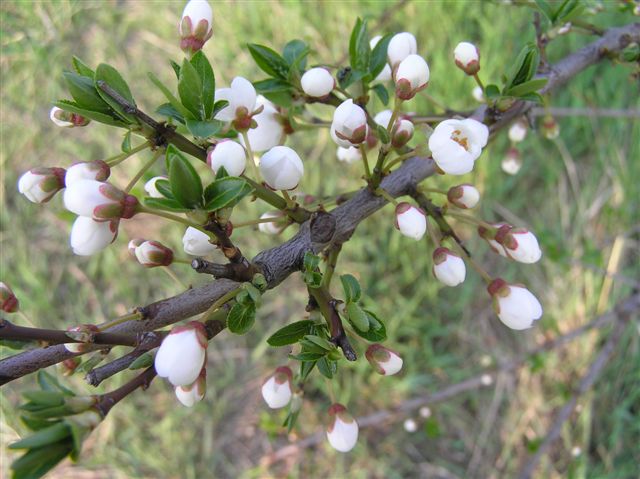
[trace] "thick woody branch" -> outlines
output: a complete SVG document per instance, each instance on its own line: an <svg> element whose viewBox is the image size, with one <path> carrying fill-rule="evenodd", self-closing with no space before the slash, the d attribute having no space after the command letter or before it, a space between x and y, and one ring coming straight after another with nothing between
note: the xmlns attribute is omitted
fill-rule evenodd
<svg viewBox="0 0 640 479"><path fill-rule="evenodd" d="M119 402L133 392L139 388L147 389L157 374L153 366L152 366L119 388L115 390L100 396L95 407L99 410L103 417L107 415L112 408Z"/></svg>

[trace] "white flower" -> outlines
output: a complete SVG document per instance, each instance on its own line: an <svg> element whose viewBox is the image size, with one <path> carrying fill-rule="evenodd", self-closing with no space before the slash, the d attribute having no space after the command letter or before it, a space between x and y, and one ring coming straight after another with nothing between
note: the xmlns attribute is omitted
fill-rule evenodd
<svg viewBox="0 0 640 479"><path fill-rule="evenodd" d="M475 75L480 69L479 57L480 57L478 49L474 44L467 42L460 42L454 50L454 57L456 65L466 73L469 75Z"/></svg>
<svg viewBox="0 0 640 479"><path fill-rule="evenodd" d="M439 281L448 286L454 287L464 282L466 275L466 270L464 262L460 257L456 255L446 248L440 247L434 251L433 256L434 265L433 268L433 274Z"/></svg>
<svg viewBox="0 0 640 479"><path fill-rule="evenodd" d="M399 65L395 74L396 96L401 99L406 100L413 98L416 94L427 86L430 76L429 68L427 62L420 56L416 54L411 54L404 59Z"/></svg>
<svg viewBox="0 0 640 479"><path fill-rule="evenodd" d="M538 320L542 315L543 311L540 303L536 297L525 287L507 284L503 279L495 279L488 287L489 294L493 297L493 307L500 320L507 326L515 330L521 330L530 328L534 321Z"/></svg>
<svg viewBox="0 0 640 479"><path fill-rule="evenodd" d="M162 180L168 180L168 178L163 176L156 176L147 181L144 186L144 189L150 197L155 198L164 198L164 195L158 190L156 185L157 181Z"/></svg>
<svg viewBox="0 0 640 479"><path fill-rule="evenodd" d="M329 408L329 414L331 422L327 428L327 438L331 446L339 452L349 452L357 443L359 429L358 424L343 405L336 403Z"/></svg>
<svg viewBox="0 0 640 479"><path fill-rule="evenodd" d="M301 86L305 94L311 97L321 98L329 95L335 86L335 81L330 72L324 68L318 67L309 70L304 73L301 78Z"/></svg>
<svg viewBox="0 0 640 479"><path fill-rule="evenodd" d="M419 409L419 415L423 418L427 419L427 418L431 417L432 413L430 408L426 406L424 406Z"/></svg>
<svg viewBox="0 0 640 479"><path fill-rule="evenodd" d="M49 117L52 122L56 125L60 127L64 127L68 128L85 126L89 124L90 120L78 114L70 112L65 111L58 107L54 106L50 111Z"/></svg>
<svg viewBox="0 0 640 479"><path fill-rule="evenodd" d="M80 180L93 180L103 182L107 180L110 175L110 168L108 164L100 159L95 161L87 162L80 162L75 164L68 168L65 177L65 185L67 187Z"/></svg>
<svg viewBox="0 0 640 479"><path fill-rule="evenodd" d="M34 168L21 176L18 182L18 191L26 197L30 201L34 203L44 203L48 201L59 191L65 186L65 170L62 168Z"/></svg>
<svg viewBox="0 0 640 479"><path fill-rule="evenodd" d="M387 376L394 375L400 371L403 365L403 359L395 352L379 344L372 344L366 351L365 355L368 361L371 365L379 374Z"/></svg>
<svg viewBox="0 0 640 479"><path fill-rule="evenodd" d="M392 111L388 109L380 112L376 114L373 121L384 128L388 128L388 126L392 116Z"/></svg>
<svg viewBox="0 0 640 479"><path fill-rule="evenodd" d="M204 44L212 35L212 8L206 0L190 0L184 8L181 21L179 25L179 29L181 37L181 47L185 52L194 53L202 48Z"/></svg>
<svg viewBox="0 0 640 479"><path fill-rule="evenodd" d="M247 131L249 141L252 151L257 152L266 151L282 143L285 136L284 126L282 122L281 116L274 104L261 95L258 95L256 103L256 108L262 106L263 110L252 118L257 124L257 128L252 128ZM246 147L243 137L240 137L241 144Z"/></svg>
<svg viewBox="0 0 640 479"><path fill-rule="evenodd" d="M19 302L17 298L12 290L8 285L3 282L0 282L0 310L10 314L19 310Z"/></svg>
<svg viewBox="0 0 640 479"><path fill-rule="evenodd" d="M411 418L409 418L404 421L403 426L406 432L413 433L417 431L418 426L415 420Z"/></svg>
<svg viewBox="0 0 640 479"><path fill-rule="evenodd" d="M484 103L485 102L485 98L484 93L482 87L481 87L477 85L477 86L474 87L472 91L472 95L475 100L480 103Z"/></svg>
<svg viewBox="0 0 640 479"><path fill-rule="evenodd" d="M478 226L478 232L479 236L487 241L491 249L496 253L503 257L508 258L509 257L505 249L495 238L496 232L503 226L507 224L503 223L495 223L490 225L494 228L493 229L489 229L482 226Z"/></svg>
<svg viewBox="0 0 640 479"><path fill-rule="evenodd" d="M165 337L160 346L155 357L154 364L158 376L166 378L175 386L188 386L195 382L198 378L205 363L207 342L206 330L201 322L193 321L184 325L173 327L169 335Z"/></svg>
<svg viewBox="0 0 640 479"><path fill-rule="evenodd" d="M520 170L522 166L522 161L520 153L518 149L514 147L515 148L509 148L501 163L501 167L504 172L510 175L516 175Z"/></svg>
<svg viewBox="0 0 640 479"><path fill-rule="evenodd" d="M387 53L388 59L391 66L394 67L402 61L409 55L417 53L417 45L416 38L410 32L404 32L394 35L389 43Z"/></svg>
<svg viewBox="0 0 640 479"><path fill-rule="evenodd" d="M273 211L271 212L266 212L260 216L260 219L274 219L274 221L268 222L263 222L258 224L258 228L260 232L271 235L275 235L280 234L283 230L286 224L283 220L283 215L281 211Z"/></svg>
<svg viewBox="0 0 640 479"><path fill-rule="evenodd" d="M413 206L406 202L397 204L395 213L396 215L396 228L399 229L402 234L419 241L425 234L427 227L427 221L425 213L420 208Z"/></svg>
<svg viewBox="0 0 640 479"><path fill-rule="evenodd" d="M192 384L185 386L179 386L175 387L175 394L180 403L187 407L193 407L196 403L201 401L204 397L206 392L206 368L203 367L197 380Z"/></svg>
<svg viewBox="0 0 640 479"><path fill-rule="evenodd" d="M345 163L350 164L360 161L362 157L361 151L356 147L351 146L347 148L344 148L339 146L336 151L336 155L338 160Z"/></svg>
<svg viewBox="0 0 640 479"><path fill-rule="evenodd" d="M478 203L480 199L480 193L472 184L462 184L450 188L447 193L448 201L458 207L464 209L474 208Z"/></svg>
<svg viewBox="0 0 640 479"><path fill-rule="evenodd" d="M482 149L487 143L489 131L486 125L472 119L457 120L449 119L438 124L429 139L428 145L434 160L439 168L447 174L460 175L468 173L473 169L474 161L482 154Z"/></svg>
<svg viewBox="0 0 640 479"><path fill-rule="evenodd" d="M262 176L268 186L275 190L291 190L296 188L304 172L302 160L294 150L285 146L276 146L271 149L261 157L259 168Z"/></svg>
<svg viewBox="0 0 640 479"><path fill-rule="evenodd" d="M285 366L277 368L273 375L270 376L263 384L261 391L263 397L268 406L272 409L278 409L286 406L290 401L292 397L292 381L293 375L291 369Z"/></svg>
<svg viewBox="0 0 640 479"><path fill-rule="evenodd" d="M246 153L243 146L231 140L222 140L209 151L207 157L207 163L216 174L220 167L224 167L227 172L230 176L239 176L244 172L246 165Z"/></svg>
<svg viewBox="0 0 640 479"><path fill-rule="evenodd" d="M523 141L525 139L527 132L527 124L525 120L520 120L513 123L510 127L508 131L508 136L511 142L516 143Z"/></svg>
<svg viewBox="0 0 640 479"><path fill-rule="evenodd" d="M216 250L216 246L209 242L210 239L208 235L193 227L188 227L185 232L182 239L184 252L193 256L205 256L212 253Z"/></svg>
<svg viewBox="0 0 640 479"><path fill-rule="evenodd" d="M247 130L250 126L251 116L256 107L256 101L257 97L255 89L251 83L246 79L242 77L236 77L232 80L230 88L216 89L215 96L216 101L225 100L229 102L228 106L219 111L214 118L219 120L229 122L234 120L236 128Z"/></svg>
<svg viewBox="0 0 640 479"><path fill-rule="evenodd" d="M118 221L96 221L88 217L79 216L73 224L70 236L70 245L74 254L82 256L90 256L104 249L116 239L118 231Z"/></svg>
<svg viewBox="0 0 640 479"><path fill-rule="evenodd" d="M509 225L502 225L498 230L495 236L495 240L503 246L508 257L522 263L531 264L540 260L542 253L535 235L529 231L523 228L515 229Z"/></svg>
<svg viewBox="0 0 640 479"><path fill-rule="evenodd" d="M148 267L167 266L173 262L173 251L159 242L155 241L144 241L134 249L136 258L141 265Z"/></svg>
<svg viewBox="0 0 640 479"><path fill-rule="evenodd" d="M96 220L114 219L123 218L130 218L136 213L138 202L134 196L127 194L110 184L93 180L79 179L67 187L64 193L64 203L66 208L70 211L80 216L91 217Z"/></svg>
<svg viewBox="0 0 640 479"><path fill-rule="evenodd" d="M390 80L392 77L392 73L390 65L387 62L381 71L374 80L374 82L384 82ZM383 36L378 35L371 38L370 43L370 49L373 50Z"/></svg>
<svg viewBox="0 0 640 479"><path fill-rule="evenodd" d="M357 145L365 141L367 136L368 130L366 114L364 110L359 106L353 103L352 98L343 102L335 110L330 131L333 139L338 145L347 148L351 146Z"/></svg>

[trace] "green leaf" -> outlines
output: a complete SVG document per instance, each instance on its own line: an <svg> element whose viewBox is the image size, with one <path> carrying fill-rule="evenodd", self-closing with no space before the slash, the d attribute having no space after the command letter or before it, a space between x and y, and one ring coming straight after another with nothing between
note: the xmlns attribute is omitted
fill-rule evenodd
<svg viewBox="0 0 640 479"><path fill-rule="evenodd" d="M394 35L388 34L381 38L371 52L369 67L369 72L372 79L376 78L384 68L387 62L387 53L388 45Z"/></svg>
<svg viewBox="0 0 640 479"><path fill-rule="evenodd" d="M325 356L325 353L315 352L302 352L296 355L290 354L289 358L300 361L308 362L309 361L316 361Z"/></svg>
<svg viewBox="0 0 640 479"><path fill-rule="evenodd" d="M29 450L26 454L14 461L11 467L14 479L36 479L44 476L50 470L66 457L70 452L72 447L69 441L64 441L49 446Z"/></svg>
<svg viewBox="0 0 640 479"><path fill-rule="evenodd" d="M296 343L303 337L310 332L311 328L314 324L313 321L307 320L302 320L290 324L278 330L267 339L267 343L271 346L278 347Z"/></svg>
<svg viewBox="0 0 640 479"><path fill-rule="evenodd" d="M317 361L317 366L320 373L328 379L332 379L337 372L337 362L333 360L328 359L327 357L323 357Z"/></svg>
<svg viewBox="0 0 640 479"><path fill-rule="evenodd" d="M170 60L170 64L176 76L176 80L177 78L179 81L180 76L180 72L181 68L180 64L172 60Z"/></svg>
<svg viewBox="0 0 640 479"><path fill-rule="evenodd" d="M87 77L93 80L95 73L92 69L76 56L72 56L72 61L74 68L79 75Z"/></svg>
<svg viewBox="0 0 640 479"><path fill-rule="evenodd" d="M178 91L180 99L184 107L191 112L196 119L201 120L205 119L203 104L203 86L197 71L191 63L185 58L181 67L180 76L178 83Z"/></svg>
<svg viewBox="0 0 640 479"><path fill-rule="evenodd" d="M308 376L316 365L316 361L305 361L300 363L300 381L305 381Z"/></svg>
<svg viewBox="0 0 640 479"><path fill-rule="evenodd" d="M49 406L59 406L64 404L64 396L61 392L57 391L41 390L43 391L28 391L23 393L23 395L27 400L40 405Z"/></svg>
<svg viewBox="0 0 640 479"><path fill-rule="evenodd" d="M112 110L102 98L95 86L93 79L71 72L64 72L63 75L70 93L78 107L84 110L101 113L110 117Z"/></svg>
<svg viewBox="0 0 640 479"><path fill-rule="evenodd" d="M292 413L290 412L287 416L283 424L283 427L287 428L287 433L291 433L291 432L295 426L297 420L300 413L300 409ZM310 364L308 363L301 363L304 364Z"/></svg>
<svg viewBox="0 0 640 479"><path fill-rule="evenodd" d="M288 42L283 49L283 57L284 59L290 67L297 67L299 72L303 72L307 64L306 58L310 50L309 46L304 41L297 39L295 39Z"/></svg>
<svg viewBox="0 0 640 479"><path fill-rule="evenodd" d="M248 44L248 48L258 67L271 76L280 78L284 80L288 79L289 70L289 66L284 58L272 49L262 45L256 44Z"/></svg>
<svg viewBox="0 0 640 479"><path fill-rule="evenodd" d="M227 106L228 106L229 102L226 100L219 100L214 103L214 105L211 116L215 117L217 113Z"/></svg>
<svg viewBox="0 0 640 479"><path fill-rule="evenodd" d="M130 129L124 136L121 145L121 151L126 153L130 151L131 149L131 138L132 134Z"/></svg>
<svg viewBox="0 0 640 479"><path fill-rule="evenodd" d="M201 179L195 169L183 154L173 145L169 145L166 152L171 190L176 201L186 208L194 209L202 206L203 190Z"/></svg>
<svg viewBox="0 0 640 479"><path fill-rule="evenodd" d="M133 370L141 369L149 367L153 365L154 359L154 355L148 351L143 354L137 358L129 365L128 369Z"/></svg>
<svg viewBox="0 0 640 479"><path fill-rule="evenodd" d="M60 100L52 103L53 105L69 112L78 114L86 118L102 123L113 126L122 127L128 127L128 124L124 122L119 118L115 118L111 114L84 109L74 102L67 100Z"/></svg>
<svg viewBox="0 0 640 479"><path fill-rule="evenodd" d="M156 108L156 113L168 117L166 118L171 118L182 124L185 124L185 120L181 113L177 110L174 107L171 103L165 103Z"/></svg>
<svg viewBox="0 0 640 479"><path fill-rule="evenodd" d="M105 355L101 352L98 352L90 357L90 358L84 361L78 366L76 367L75 372L78 373L86 373L94 368L105 359Z"/></svg>
<svg viewBox="0 0 640 479"><path fill-rule="evenodd" d="M40 388L47 391L59 391L69 396L73 396L75 395L72 391L61 385L56 377L46 371L40 370L37 374L36 378Z"/></svg>
<svg viewBox="0 0 640 479"><path fill-rule="evenodd" d="M304 282L311 288L320 288L322 281L322 274L317 271L305 271L303 277Z"/></svg>
<svg viewBox="0 0 640 479"><path fill-rule="evenodd" d="M212 119L213 117L212 113L215 100L214 101L215 87L215 78L213 70L209 61L204 54L202 50L197 51L191 59L191 63L198 74L202 85L202 100L204 107L204 119Z"/></svg>
<svg viewBox="0 0 640 479"><path fill-rule="evenodd" d="M160 180L156 180L155 185L156 189L166 198L170 199L174 199L170 184L168 180L166 179L158 179Z"/></svg>
<svg viewBox="0 0 640 479"><path fill-rule="evenodd" d="M145 206L156 209L174 212L178 213L191 211L191 208L186 208L182 206L179 202L174 199L164 198L157 198L145 197L144 202Z"/></svg>
<svg viewBox="0 0 640 479"><path fill-rule="evenodd" d="M548 80L547 78L536 78L538 79L533 79L513 87L505 91L505 95L519 97L527 94L536 92L545 86Z"/></svg>
<svg viewBox="0 0 640 479"><path fill-rule="evenodd" d="M278 105L283 106L289 106L292 102L292 94L294 90L291 84L287 81L277 78L269 78L271 79L262 80L254 83L254 87L256 91Z"/></svg>
<svg viewBox="0 0 640 479"><path fill-rule="evenodd" d="M371 342L382 342L387 339L386 330L384 324L375 314L368 310L364 310L367 316L370 327L368 331L363 331L354 326L355 332L360 336Z"/></svg>
<svg viewBox="0 0 640 479"><path fill-rule="evenodd" d="M534 92L523 95L519 97L521 100L534 102L539 104L543 104L545 102L544 101L541 95L535 92Z"/></svg>
<svg viewBox="0 0 640 479"><path fill-rule="evenodd" d="M351 302L346 305L346 310L349 322L358 330L366 333L370 330L370 326L368 318L366 314L362 308L356 303Z"/></svg>
<svg viewBox="0 0 640 479"><path fill-rule="evenodd" d="M216 120L201 121L197 120L188 119L186 121L186 125L190 132L193 136L205 139L210 137L214 135L223 128L224 124L223 122Z"/></svg>
<svg viewBox="0 0 640 479"><path fill-rule="evenodd" d="M254 286L250 283L244 283L243 286L244 289L247 293L248 301L258 306L261 304L262 299L262 295L260 291Z"/></svg>
<svg viewBox="0 0 640 479"><path fill-rule="evenodd" d="M118 71L113 67L107 64L101 63L97 68L94 77L97 90L102 99L126 121L133 123L137 123L137 118L133 115L125 112L122 106L108 94L99 87L102 81L114 90L132 106L136 105L135 101L127 84Z"/></svg>
<svg viewBox="0 0 640 479"><path fill-rule="evenodd" d="M368 72L361 70L355 70L349 68L341 70L338 75L338 81L341 87L345 89L354 83L360 80L366 76Z"/></svg>
<svg viewBox="0 0 640 479"><path fill-rule="evenodd" d="M320 263L320 257L316 255L311 251L307 251L304 256L303 260L303 264L304 270L309 271L313 271L317 269Z"/></svg>
<svg viewBox="0 0 640 479"><path fill-rule="evenodd" d="M204 208L208 211L215 211L225 207L229 208L234 206L242 199L254 191L253 187L244 179L237 177L228 176L220 179L217 179L206 188L205 193L205 197L206 203Z"/></svg>
<svg viewBox="0 0 640 479"><path fill-rule="evenodd" d="M378 124L376 124L376 135L380 140L383 144L389 144L391 140L388 130L384 127Z"/></svg>
<svg viewBox="0 0 640 479"><path fill-rule="evenodd" d="M500 97L501 95L500 90L498 86L493 84L492 84L485 86L484 94L486 98L490 100L494 100Z"/></svg>
<svg viewBox="0 0 640 479"><path fill-rule="evenodd" d="M239 334L244 334L249 331L255 322L256 310L255 305L251 303L245 304L236 303L229 312L227 318L227 326L232 333Z"/></svg>
<svg viewBox="0 0 640 479"><path fill-rule="evenodd" d="M545 16L549 21L553 21L553 17L554 17L552 8L549 4L547 0L535 0L535 2L538 8Z"/></svg>
<svg viewBox="0 0 640 479"><path fill-rule="evenodd" d="M194 115L186 108L182 104L171 92L153 73L149 72L148 76L154 85L163 93L165 97L174 109L180 113L183 118L195 119Z"/></svg>
<svg viewBox="0 0 640 479"><path fill-rule="evenodd" d="M389 100L389 94L387 88L382 84L379 83L374 85L371 89L375 92L378 97L385 106L388 104Z"/></svg>
<svg viewBox="0 0 640 479"><path fill-rule="evenodd" d="M304 339L317 346L323 350L327 351L331 351L337 348L335 345L326 339L320 336L316 335L309 334L304 336Z"/></svg>
<svg viewBox="0 0 640 479"><path fill-rule="evenodd" d="M439 424L436 418L432 416L425 421L424 427L427 437L431 438L435 438L439 437L441 433L440 429Z"/></svg>
<svg viewBox="0 0 640 479"><path fill-rule="evenodd" d="M506 80L505 91L517 85L527 82L532 79L536 72L539 62L539 54L538 49L535 43L529 41L523 48L516 59Z"/></svg>
<svg viewBox="0 0 640 479"><path fill-rule="evenodd" d="M367 29L367 21L358 18L351 33L349 46L350 64L353 70L366 72L369 72L369 60L371 52Z"/></svg>
<svg viewBox="0 0 640 479"><path fill-rule="evenodd" d="M68 436L69 436L70 432L68 425L63 422L58 422L50 426L41 430L36 433L21 440L13 443L8 446L9 449L28 449L37 448L50 445L63 439Z"/></svg>
<svg viewBox="0 0 640 479"><path fill-rule="evenodd" d="M358 302L361 297L361 289L360 285L358 281L353 275L350 274L340 275L340 278L345 295L345 303Z"/></svg>

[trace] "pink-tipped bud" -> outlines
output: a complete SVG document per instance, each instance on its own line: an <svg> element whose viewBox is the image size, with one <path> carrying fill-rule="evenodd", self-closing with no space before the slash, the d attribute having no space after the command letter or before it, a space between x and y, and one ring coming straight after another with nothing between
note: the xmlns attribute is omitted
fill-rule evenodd
<svg viewBox="0 0 640 479"><path fill-rule="evenodd" d="M273 375L269 376L262 386L261 391L264 400L271 409L278 409L286 406L291 400L293 392L292 384L293 374L290 368L285 366L277 368Z"/></svg>
<svg viewBox="0 0 640 479"><path fill-rule="evenodd" d="M459 208L466 209L474 208L478 203L480 199L480 193L472 184L462 184L449 188L447 195L448 201Z"/></svg>
<svg viewBox="0 0 640 479"><path fill-rule="evenodd" d="M207 152L207 163L212 169L215 174L223 166L229 176L239 176L244 172L246 165L246 153L243 146L231 140L226 139L221 141Z"/></svg>
<svg viewBox="0 0 640 479"><path fill-rule="evenodd" d="M78 114L66 111L54 106L50 111L49 115L52 122L56 125L60 127L70 128L77 127L81 127L85 126L89 124L91 120L84 117Z"/></svg>
<svg viewBox="0 0 640 479"><path fill-rule="evenodd" d="M548 139L551 140L558 138L560 131L560 127L556 120L552 116L548 115L543 118L540 130L543 136Z"/></svg>
<svg viewBox="0 0 640 479"><path fill-rule="evenodd" d="M206 41L212 37L212 8L206 0L190 0L185 7L183 12L181 21L179 25L179 30L181 37L180 47L186 54L192 54L201 49Z"/></svg>
<svg viewBox="0 0 640 479"><path fill-rule="evenodd" d="M110 168L108 164L100 159L95 161L87 162L79 162L67 169L65 177L65 186L67 187L80 180L94 180L100 182L106 181L110 175Z"/></svg>
<svg viewBox="0 0 640 479"><path fill-rule="evenodd" d="M395 215L396 214L395 226L402 234L419 241L425 234L427 227L427 221L425 212L420 208L413 206L406 202L401 202L396 207Z"/></svg>
<svg viewBox="0 0 640 479"><path fill-rule="evenodd" d="M17 298L10 287L6 284L4 282L0 282L0 298L1 310L7 313L13 313L19 311L19 302Z"/></svg>
<svg viewBox="0 0 640 479"><path fill-rule="evenodd" d="M43 203L47 202L59 191L65 187L65 169L56 167L48 168L35 168L23 174L18 181L18 191L22 194L30 201L34 203Z"/></svg>
<svg viewBox="0 0 640 479"><path fill-rule="evenodd" d="M501 167L504 172L510 175L516 175L520 170L522 166L522 160L521 155L519 151L516 147L513 147L508 149L501 163Z"/></svg>
<svg viewBox="0 0 640 479"><path fill-rule="evenodd" d="M81 256L90 256L104 249L110 244L114 242L118 234L119 220L101 221L96 221L91 218L79 216L73 224L70 236L70 245L74 254Z"/></svg>
<svg viewBox="0 0 640 479"><path fill-rule="evenodd" d="M407 31L394 35L388 45L387 51L388 61L392 68L396 68L398 64L410 55L417 53L417 42L415 36Z"/></svg>
<svg viewBox="0 0 640 479"><path fill-rule="evenodd" d="M366 351L365 356L375 371L382 375L388 376L393 375L399 372L403 365L403 359L395 352L379 344L372 344Z"/></svg>
<svg viewBox="0 0 640 479"><path fill-rule="evenodd" d="M128 252L131 257L137 260L136 255L136 248L146 241L145 239L140 238L137 238L130 240L128 244Z"/></svg>
<svg viewBox="0 0 640 479"><path fill-rule="evenodd" d="M204 397L206 392L206 368L203 367L197 380L191 384L186 386L179 386L175 387L175 395L181 404L187 407L193 407L196 403L201 401Z"/></svg>
<svg viewBox="0 0 640 479"><path fill-rule="evenodd" d="M538 320L542 315L543 311L540 303L536 297L527 289L522 286L515 285L511 285L499 278L492 281L487 289L493 300L493 307L500 320L511 329L518 330L528 329L532 326L534 321Z"/></svg>
<svg viewBox="0 0 640 479"><path fill-rule="evenodd" d="M127 219L132 217L137 213L138 202L137 198L122 191L110 184L92 180L87 180L81 179L68 186L65 191L64 196L64 203L66 208L70 211L80 216L92 218L97 221L122 218Z"/></svg>
<svg viewBox="0 0 640 479"><path fill-rule="evenodd" d="M403 100L408 100L414 97L420 91L427 87L430 76L430 71L427 62L420 56L416 54L411 54L401 61L395 73L396 96Z"/></svg>
<svg viewBox="0 0 640 479"><path fill-rule="evenodd" d="M364 110L358 105L353 103L353 99L348 99L339 105L335 110L332 123L330 130L331 135L336 144L344 148L361 144L367 139L368 129L366 114Z"/></svg>
<svg viewBox="0 0 640 479"><path fill-rule="evenodd" d="M77 340L78 342L64 344L65 349L72 353L82 353L88 351L91 342L95 333L99 332L99 328L95 325L91 324L85 324L78 326L67 328L67 335L73 339Z"/></svg>
<svg viewBox="0 0 640 479"><path fill-rule="evenodd" d="M503 257L508 258L505 248L495 239L496 234L499 228L505 225L505 223L496 223L491 225L493 228L490 229L483 226L479 226L477 231L479 236L485 240L493 251Z"/></svg>
<svg viewBox="0 0 640 479"><path fill-rule="evenodd" d="M457 255L452 252L448 249L443 247L439 247L434 251L433 256L434 265L432 270L434 275L439 281L448 286L454 287L464 282L466 275L466 268L463 260Z"/></svg>
<svg viewBox="0 0 640 479"><path fill-rule="evenodd" d="M358 424L353 417L342 404L335 403L330 407L328 412L330 419L326 432L329 443L337 451L345 453L353 449L357 442L359 430Z"/></svg>
<svg viewBox="0 0 640 479"><path fill-rule="evenodd" d="M291 148L284 146L276 146L271 149L261 157L259 167L260 172L266 184L274 190L291 190L297 187L304 173L304 165L298 154Z"/></svg>
<svg viewBox="0 0 640 479"><path fill-rule="evenodd" d="M140 264L148 268L170 265L173 261L174 255L172 250L161 243L157 241L144 241L135 248L135 256Z"/></svg>
<svg viewBox="0 0 640 479"><path fill-rule="evenodd" d="M468 75L476 75L480 69L480 62L479 64L480 55L478 49L474 44L467 42L460 42L454 50L454 54L455 64Z"/></svg>
<svg viewBox="0 0 640 479"><path fill-rule="evenodd" d="M504 247L506 253L510 258L522 263L531 264L540 260L542 253L535 235L526 229L522 228L515 229L509 225L502 225L498 230L495 236L495 240Z"/></svg>
<svg viewBox="0 0 640 479"><path fill-rule="evenodd" d="M159 348L155 357L154 364L158 376L167 378L175 386L189 386L197 380L204 366L206 358L206 350L208 342L205 328L203 324L195 320L184 325L173 327L169 335L165 337Z"/></svg>

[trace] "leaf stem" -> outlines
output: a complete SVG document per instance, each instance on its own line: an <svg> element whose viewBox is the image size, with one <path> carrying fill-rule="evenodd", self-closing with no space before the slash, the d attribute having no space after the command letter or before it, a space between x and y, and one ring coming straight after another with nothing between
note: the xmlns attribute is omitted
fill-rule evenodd
<svg viewBox="0 0 640 479"><path fill-rule="evenodd" d="M191 221L185 218L166 212L159 210L152 209L141 205L138 205L138 213L144 213L162 217L169 220L181 223L188 226L195 228L202 232L206 234L211 238L215 238L215 235L208 231L201 225L197 223Z"/></svg>
<svg viewBox="0 0 640 479"><path fill-rule="evenodd" d="M365 143L363 143L357 148L360 150L365 172L365 179L368 181L371 177L371 172L366 151L366 147Z"/></svg>
<svg viewBox="0 0 640 479"><path fill-rule="evenodd" d="M161 155L165 149L159 149L154 152L152 156L142 167L125 188L124 191L125 193L129 193L131 190L140 179L153 165L158 159Z"/></svg>
<svg viewBox="0 0 640 479"><path fill-rule="evenodd" d="M375 194L384 198L389 202L397 206L398 203L396 199L387 192L387 191L380 187L379 187L375 190Z"/></svg>

